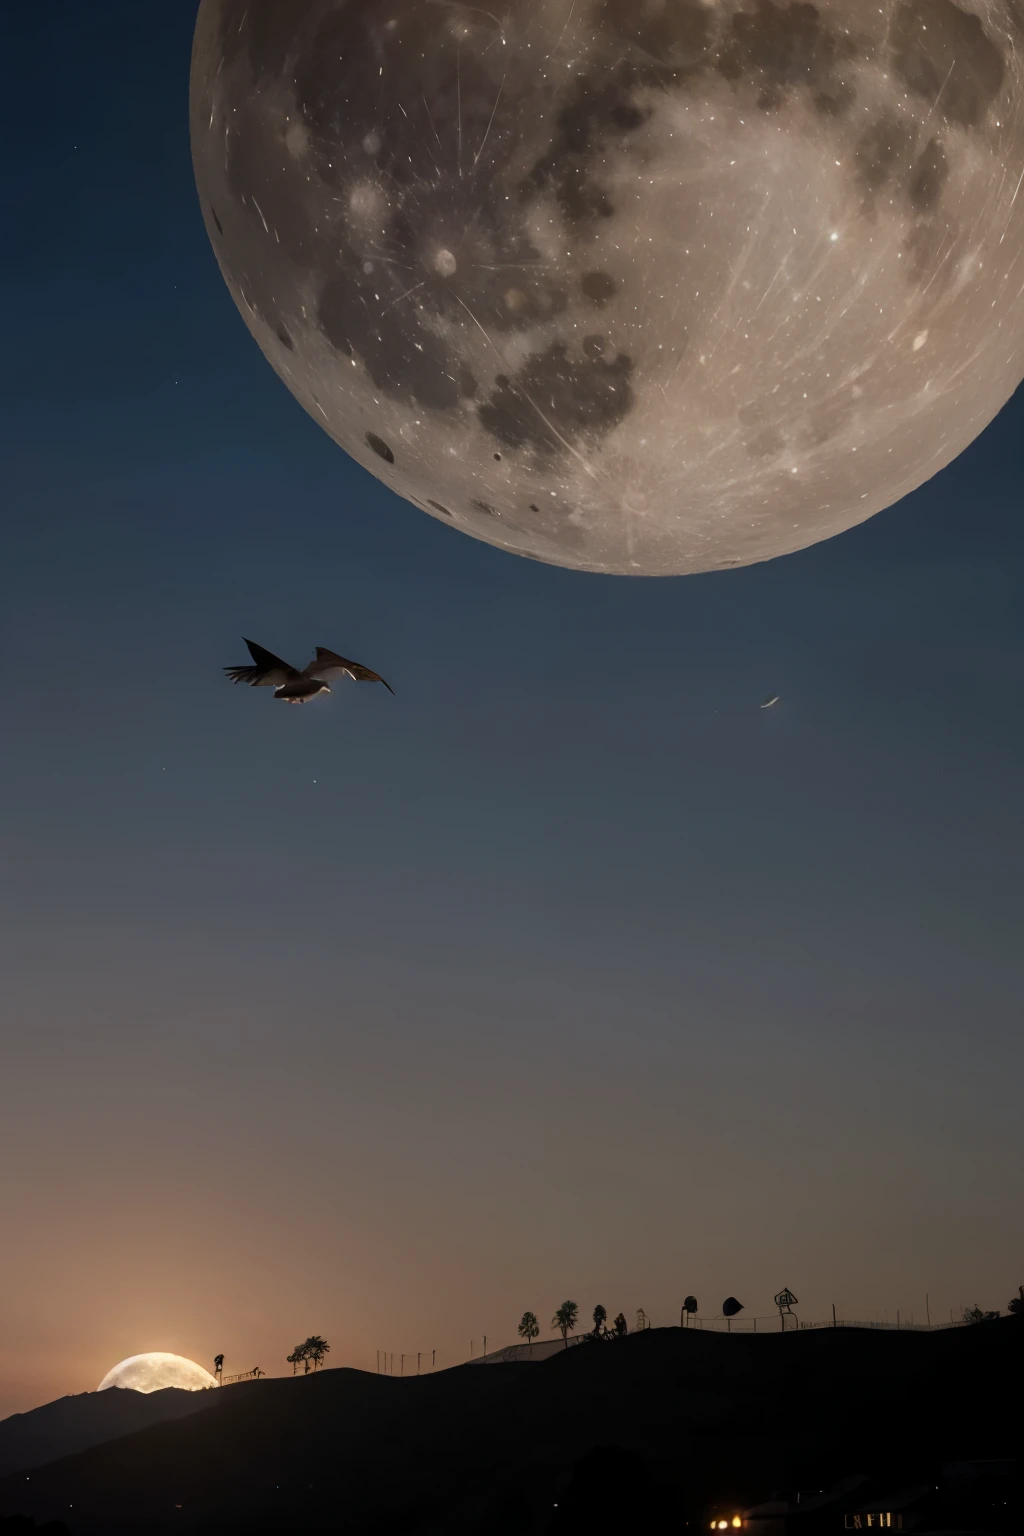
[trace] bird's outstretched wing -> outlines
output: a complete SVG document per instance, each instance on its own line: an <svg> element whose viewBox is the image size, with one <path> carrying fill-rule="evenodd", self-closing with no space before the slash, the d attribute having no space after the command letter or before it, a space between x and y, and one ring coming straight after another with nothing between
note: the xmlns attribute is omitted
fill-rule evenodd
<svg viewBox="0 0 1024 1536"><path fill-rule="evenodd" d="M223 668L226 674L234 683L246 683L252 686L271 686L277 688L301 676L299 672L289 664L252 641L244 639L255 665Z"/></svg>
<svg viewBox="0 0 1024 1536"><path fill-rule="evenodd" d="M318 646L314 660L305 668L305 675L310 677L327 678L333 673L347 675L356 682L362 681L379 682L394 695L394 690L379 674L360 664L342 657L332 651Z"/></svg>

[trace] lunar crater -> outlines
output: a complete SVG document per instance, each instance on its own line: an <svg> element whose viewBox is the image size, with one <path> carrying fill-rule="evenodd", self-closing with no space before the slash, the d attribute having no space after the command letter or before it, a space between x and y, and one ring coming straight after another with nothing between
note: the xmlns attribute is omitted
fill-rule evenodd
<svg viewBox="0 0 1024 1536"><path fill-rule="evenodd" d="M995 413L1024 372L1024 198L1014 192L1024 154L1021 0L643 0L513 0L502 9L369 0L201 0L193 57L192 130L196 174L210 237L243 317L288 386L340 444L400 493L484 539L582 569L666 574L771 558L871 516L950 460Z"/></svg>

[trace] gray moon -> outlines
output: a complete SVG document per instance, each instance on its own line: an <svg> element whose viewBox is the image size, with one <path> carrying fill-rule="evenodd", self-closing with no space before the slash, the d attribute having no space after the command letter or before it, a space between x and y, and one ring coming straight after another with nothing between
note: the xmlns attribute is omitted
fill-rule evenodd
<svg viewBox="0 0 1024 1536"><path fill-rule="evenodd" d="M484 0L201 0L190 85L193 158L204 217L224 278L260 348L301 404L354 459L421 509L488 543L565 567L626 574L679 574L760 562L835 535L895 502L953 459L995 415L1024 374L1024 0Z"/></svg>

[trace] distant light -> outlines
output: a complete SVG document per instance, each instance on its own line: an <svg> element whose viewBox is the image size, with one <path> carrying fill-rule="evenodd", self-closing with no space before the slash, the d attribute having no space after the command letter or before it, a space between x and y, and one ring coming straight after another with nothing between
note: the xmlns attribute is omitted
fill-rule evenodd
<svg viewBox="0 0 1024 1536"><path fill-rule="evenodd" d="M839 238L838 232L834 231L830 233L830 241L835 244Z"/></svg>
<svg viewBox="0 0 1024 1536"><path fill-rule="evenodd" d="M734 1516L732 1522L732 1526L735 1528L740 1528L742 1525L742 1519L738 1516Z"/></svg>

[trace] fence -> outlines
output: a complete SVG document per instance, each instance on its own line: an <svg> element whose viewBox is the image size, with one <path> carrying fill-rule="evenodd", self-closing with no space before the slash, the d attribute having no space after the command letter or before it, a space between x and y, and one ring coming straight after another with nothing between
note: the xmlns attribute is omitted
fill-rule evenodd
<svg viewBox="0 0 1024 1536"><path fill-rule="evenodd" d="M824 1322L800 1322L800 1329L814 1329L840 1327L877 1330L933 1332L967 1326L964 1320L941 1321L933 1323L921 1323L898 1319L894 1321L860 1321L837 1319Z"/></svg>
<svg viewBox="0 0 1024 1536"><path fill-rule="evenodd" d="M820 1321L803 1321L794 1313L775 1313L762 1316L746 1316L705 1318L683 1313L682 1328L709 1332L751 1335L836 1328L893 1331L936 1332L965 1326L963 1319L923 1323L897 1316L895 1320L856 1320L833 1318ZM488 1350L485 1337L482 1350L477 1348L479 1340L472 1341L470 1355L464 1363L506 1363L545 1359L557 1351L591 1341L592 1333L584 1331L563 1340L559 1337L531 1342L518 1342ZM429 1373L436 1369L436 1351L398 1352L377 1350L377 1373L404 1377ZM640 1329L632 1328L629 1336L651 1325L648 1320Z"/></svg>
<svg viewBox="0 0 1024 1536"><path fill-rule="evenodd" d="M919 1323L897 1317L897 1321L831 1319L820 1321L802 1321L793 1313L784 1314L784 1321L776 1313L761 1317L712 1318L704 1319L687 1314L683 1328L709 1332L751 1335L837 1328L898 1331L933 1332L966 1326L962 1320L930 1323ZM564 1343L561 1338L547 1339L529 1343L514 1343L483 1354L474 1354L467 1363L507 1363L546 1359L565 1348L590 1342L594 1336L588 1332L568 1336ZM643 1330L632 1329L629 1336Z"/></svg>
<svg viewBox="0 0 1024 1536"><path fill-rule="evenodd" d="M702 1319L688 1315L682 1326L707 1331L737 1333L774 1333L838 1327L900 1331L937 1331L964 1326L962 1321L942 1321L931 1323L921 1323L897 1317L895 1321L869 1321L832 1318L822 1321L803 1321L794 1313L776 1313L761 1317L745 1317Z"/></svg>
<svg viewBox="0 0 1024 1536"><path fill-rule="evenodd" d="M402 1376L433 1372L436 1366L436 1350L411 1352L393 1352L377 1350L377 1373ZM396 1370L396 1360L399 1364Z"/></svg>

